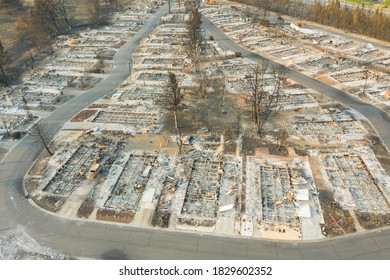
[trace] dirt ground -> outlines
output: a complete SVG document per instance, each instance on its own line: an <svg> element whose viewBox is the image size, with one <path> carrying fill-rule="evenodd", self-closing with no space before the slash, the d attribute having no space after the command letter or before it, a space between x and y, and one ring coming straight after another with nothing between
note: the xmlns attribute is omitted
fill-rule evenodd
<svg viewBox="0 0 390 280"><path fill-rule="evenodd" d="M332 192L327 187L323 177L320 173L319 169L320 165L320 157L309 157L310 164L313 176L317 189L319 192L319 198L321 207L323 214L325 224L322 228L324 236L336 236L348 233L352 233L356 231L354 220L349 211L341 208L338 204L334 202L334 197Z"/></svg>
<svg viewBox="0 0 390 280"><path fill-rule="evenodd" d="M84 110L79 113L73 118L72 118L71 122L81 122L89 118L94 115L97 111L95 110Z"/></svg>
<svg viewBox="0 0 390 280"><path fill-rule="evenodd" d="M319 168L320 168L321 161L320 163L320 157L309 157L309 160L312 172L313 178L314 178L317 189L318 190L320 190L327 191L328 189L325 184L324 178L321 176Z"/></svg>
<svg viewBox="0 0 390 280"><path fill-rule="evenodd" d="M203 98L199 96L200 94L194 90L194 92L186 95L184 102L188 108L179 113L178 125L182 133L187 134L192 134L203 128L206 128L208 133L210 132L213 135L219 135L223 134L230 138L238 137L238 123L240 118L241 110L237 104L239 97L233 96L226 96L222 106L220 106L221 102L220 96L216 94L209 94ZM165 128L174 133L175 129L173 123L173 117L169 114L166 119Z"/></svg>
<svg viewBox="0 0 390 280"><path fill-rule="evenodd" d="M85 199L82 203L80 207L77 212L77 217L82 218L87 218L91 215L95 208L94 203L95 202L87 199Z"/></svg>
<svg viewBox="0 0 390 280"><path fill-rule="evenodd" d="M66 199L62 197L57 197L46 195L48 196L41 196L35 197L33 198L35 203L41 207L48 210L48 211L55 212L59 211L64 203Z"/></svg>
<svg viewBox="0 0 390 280"><path fill-rule="evenodd" d="M103 209L98 210L98 211L96 215L96 219L98 220L115 222L124 223L131 223L134 217L134 214L126 211L122 211L118 212L111 210Z"/></svg>
<svg viewBox="0 0 390 280"><path fill-rule="evenodd" d="M363 213L356 211L355 210L355 214L359 222L359 223L363 228L368 230L390 225L390 214L385 215L379 214L367 213Z"/></svg>
<svg viewBox="0 0 390 280"><path fill-rule="evenodd" d="M356 230L353 217L350 215L349 211L341 208L338 204L334 202L334 198L332 192L328 190L323 189L319 191L320 204L323 212L323 216L325 221L325 225L323 227L323 234L330 237L350 233L354 233Z"/></svg>

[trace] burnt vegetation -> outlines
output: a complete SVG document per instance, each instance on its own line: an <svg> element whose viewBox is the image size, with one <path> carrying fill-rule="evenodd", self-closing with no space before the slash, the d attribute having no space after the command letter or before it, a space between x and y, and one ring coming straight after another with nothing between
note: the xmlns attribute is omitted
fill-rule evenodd
<svg viewBox="0 0 390 280"><path fill-rule="evenodd" d="M181 90L178 83L176 75L172 72L168 72L168 79L167 92L162 98L157 101L157 105L161 105L160 106L168 111L173 114L174 118L175 128L177 129L179 128L178 123L178 115L182 108L181 104L182 98Z"/></svg>
<svg viewBox="0 0 390 280"><path fill-rule="evenodd" d="M379 8L375 9L368 8L363 4L354 8L348 7L341 4L339 0L332 0L326 3L321 3L317 0L314 5L305 4L302 0L296 0L292 1L286 0L235 0L235 2L253 6L258 8L259 17L265 18L266 14L271 11L303 19L330 26L347 31L369 36L377 39L390 41L390 17L383 13L383 10Z"/></svg>
<svg viewBox="0 0 390 280"><path fill-rule="evenodd" d="M264 127L272 113L275 112L275 109L278 103L281 92L281 88L284 78L284 74L282 69L276 70L272 70L271 73L273 81L273 89L270 91L265 90L265 76L267 72L268 68L268 63L258 63L252 67L251 73L246 76L247 88L247 93L244 97L251 106L251 113L252 119L256 127L256 132L262 137Z"/></svg>
<svg viewBox="0 0 390 280"><path fill-rule="evenodd" d="M40 53L50 52L50 41L59 35L72 32L73 29L86 27L92 25L102 25L107 24L112 12L123 9L122 2L118 0L85 0L79 1L57 0L35 0L30 2L3 0L0 3L0 19L4 16L3 21L7 26L7 32L0 37L0 85L8 86L16 82L24 66L33 68L34 62L40 60L38 57Z"/></svg>
<svg viewBox="0 0 390 280"><path fill-rule="evenodd" d="M184 47L187 57L191 60L197 70L198 64L204 47L205 40L201 31L201 15L199 11L199 4L195 4L191 5L189 4L186 7L186 11L188 8L190 15L190 21L186 23L186 27L188 34L188 38L185 43ZM193 3L191 2L185 2L187 3Z"/></svg>

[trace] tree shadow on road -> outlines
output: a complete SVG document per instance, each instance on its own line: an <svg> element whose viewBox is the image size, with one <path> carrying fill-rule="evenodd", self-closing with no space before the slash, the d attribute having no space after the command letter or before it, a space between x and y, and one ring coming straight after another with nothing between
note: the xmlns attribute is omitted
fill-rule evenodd
<svg viewBox="0 0 390 280"><path fill-rule="evenodd" d="M119 250L115 249L106 252L102 254L101 258L104 260L128 260L129 258L125 253Z"/></svg>

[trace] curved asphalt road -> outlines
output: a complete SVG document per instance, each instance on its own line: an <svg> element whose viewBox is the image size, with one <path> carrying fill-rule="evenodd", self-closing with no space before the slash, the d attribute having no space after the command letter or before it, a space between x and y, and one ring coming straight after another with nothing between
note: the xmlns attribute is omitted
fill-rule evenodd
<svg viewBox="0 0 390 280"><path fill-rule="evenodd" d="M148 229L115 224L65 219L45 212L33 206L24 199L22 190L23 176L41 150L32 148L26 137L4 159L0 165L0 229L12 228L18 225L22 225L30 236L42 245L56 249L68 255L100 259L257 259L390 259L390 229L372 232L360 235L354 235L317 242L281 242L243 238L235 238L205 234L187 233L148 228ZM63 123L88 104L102 96L120 84L128 76L128 66L127 62L138 43L156 23L158 16L167 11L166 6L142 30L137 36L120 50L114 59L115 67L110 77L85 94L74 99L54 112L49 119L48 123L53 130L59 130Z"/></svg>

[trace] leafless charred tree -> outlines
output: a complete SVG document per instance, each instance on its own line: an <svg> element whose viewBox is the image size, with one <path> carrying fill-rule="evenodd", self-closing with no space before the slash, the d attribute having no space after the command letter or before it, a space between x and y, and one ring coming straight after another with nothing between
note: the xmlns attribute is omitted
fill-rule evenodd
<svg viewBox="0 0 390 280"><path fill-rule="evenodd" d="M383 9L367 9L364 4L354 7L343 5L340 0L331 0L324 3L321 1L316 1L312 4L308 4L301 0L296 0L292 1L286 0L276 0L272 1L268 0L269 5L268 10L302 19L313 21L351 32L365 35L382 40L390 40L390 17L385 13ZM265 0L234 0L237 2L258 7L259 1L267 1Z"/></svg>
<svg viewBox="0 0 390 280"><path fill-rule="evenodd" d="M176 129L178 129L178 114L181 109L182 109L181 102L182 99L181 92L176 76L173 72L169 72L168 83L167 88L167 92L158 102L161 106L173 114L174 118L175 126Z"/></svg>
<svg viewBox="0 0 390 280"><path fill-rule="evenodd" d="M104 51L100 51L96 53L96 59L98 60L96 64L91 68L89 72L96 73L103 73L105 72L106 62L106 57L104 53Z"/></svg>
<svg viewBox="0 0 390 280"><path fill-rule="evenodd" d="M178 131L176 138L176 142L178 146L178 155L181 155L182 153L183 144L185 143L183 143L184 139L184 135L180 132Z"/></svg>
<svg viewBox="0 0 390 280"><path fill-rule="evenodd" d="M246 82L246 92L243 97L249 101L251 107L252 119L255 124L257 124L258 120L259 113L257 111L259 107L258 104L261 99L261 95L263 91L263 81L266 71L269 66L264 63L262 64L258 63L257 65L252 67L251 72L245 76Z"/></svg>
<svg viewBox="0 0 390 280"><path fill-rule="evenodd" d="M181 13L182 1L183 0L178 0L178 3L179 13Z"/></svg>
<svg viewBox="0 0 390 280"><path fill-rule="evenodd" d="M21 100L22 98L23 108L29 121L32 121L34 117L29 107L27 99L22 94Z"/></svg>
<svg viewBox="0 0 390 280"><path fill-rule="evenodd" d="M50 37L45 31L41 30L37 30L31 37L31 40L33 45L36 49L38 52L42 52L44 49Z"/></svg>
<svg viewBox="0 0 390 280"><path fill-rule="evenodd" d="M207 92L211 82L209 78L206 74L202 72L198 77L199 88L199 92L201 93L203 98L207 98Z"/></svg>
<svg viewBox="0 0 390 280"><path fill-rule="evenodd" d="M107 10L108 9L113 9L117 10L120 9L118 8L123 9L122 5L120 4L119 0L104 0L104 4Z"/></svg>
<svg viewBox="0 0 390 280"><path fill-rule="evenodd" d="M63 22L67 25L68 28L71 28L71 24L68 15L68 13L66 5L66 0L52 0L52 7L53 11L59 20Z"/></svg>
<svg viewBox="0 0 390 280"><path fill-rule="evenodd" d="M55 37L65 29L71 29L71 23L68 14L68 8L66 4L67 0L34 0L32 8L24 15L19 17L15 25L16 28L20 33L23 38L29 40L32 45L36 47L39 52L40 52L50 38Z"/></svg>
<svg viewBox="0 0 390 280"><path fill-rule="evenodd" d="M9 138L10 134L10 120L9 120L5 118L3 120L2 118L2 123L4 128L6 132L6 134Z"/></svg>
<svg viewBox="0 0 390 280"><path fill-rule="evenodd" d="M23 40L29 41L37 50L40 53L42 49L45 44L49 39L53 32L51 29L41 25L41 20L36 20L34 11L31 11L20 17L19 16L15 24L16 29Z"/></svg>
<svg viewBox="0 0 390 280"><path fill-rule="evenodd" d="M67 12L66 4L66 0L34 0L34 6L32 12L33 19L35 23L41 27L49 29L51 34L56 35L61 29L61 25L66 25L68 29L71 27Z"/></svg>
<svg viewBox="0 0 390 280"><path fill-rule="evenodd" d="M252 69L250 74L246 76L247 93L244 97L248 100L251 106L252 118L253 121L256 126L256 131L261 137L263 130L265 124L266 124L278 101L280 90L280 86L277 85L277 82L274 86L274 90L270 92L265 90L265 76L269 65L265 62L261 63L257 63Z"/></svg>
<svg viewBox="0 0 390 280"><path fill-rule="evenodd" d="M108 18L103 6L102 5L100 1L101 0L86 0L89 7L88 11L90 15L90 19L91 23L101 25L106 24L108 20Z"/></svg>
<svg viewBox="0 0 390 280"><path fill-rule="evenodd" d="M284 26L285 20L280 16L278 16L276 20L276 25L275 30L276 28L276 33L277 37L282 36L280 37L284 37L283 28L283 24Z"/></svg>
<svg viewBox="0 0 390 280"><path fill-rule="evenodd" d="M195 9L198 9L200 6L201 0L185 0L184 3L185 12L187 13Z"/></svg>
<svg viewBox="0 0 390 280"><path fill-rule="evenodd" d="M263 19L265 19L267 15L267 14L270 10L271 3L270 0L258 0L258 7L260 11L260 8L263 12Z"/></svg>
<svg viewBox="0 0 390 280"><path fill-rule="evenodd" d="M191 12L190 20L186 24L187 31L189 36L184 44L184 48L186 55L190 58L196 69L198 64L200 57L204 48L204 37L201 31L201 15L197 8L194 8Z"/></svg>
<svg viewBox="0 0 390 280"><path fill-rule="evenodd" d="M38 123L34 123L29 129L28 133L35 144L42 145L51 157L53 153L50 149L50 147L51 133L46 124L40 122Z"/></svg>
<svg viewBox="0 0 390 280"><path fill-rule="evenodd" d="M30 68L33 69L34 69L35 60L33 56L31 49L29 52L30 64Z"/></svg>
<svg viewBox="0 0 390 280"><path fill-rule="evenodd" d="M81 89L85 89L91 86L91 82L92 77L91 73L91 69L85 69L83 74L81 78L80 76L80 85ZM92 71L93 73L93 70Z"/></svg>
<svg viewBox="0 0 390 280"><path fill-rule="evenodd" d="M286 140L288 139L289 135L287 131L285 130L281 131L283 132L278 133L277 137L277 141L276 150L279 151L280 151L282 147L286 144Z"/></svg>
<svg viewBox="0 0 390 280"><path fill-rule="evenodd" d="M274 87L273 94L275 94L274 107L274 116L275 116L278 105L279 105L280 97L282 93L282 86L286 79L285 72L284 68L280 67L278 69L274 69L273 71L274 79Z"/></svg>
<svg viewBox="0 0 390 280"><path fill-rule="evenodd" d="M221 106L222 108L225 97L226 83L226 77L223 71L224 70L218 69L217 73L216 86L217 90L220 92L221 97L220 104L220 108Z"/></svg>
<svg viewBox="0 0 390 280"><path fill-rule="evenodd" d="M22 4L21 0L3 0L1 1L0 2L0 9L6 9L4 10L14 9L18 9L23 7L23 2Z"/></svg>
<svg viewBox="0 0 390 280"><path fill-rule="evenodd" d="M9 86L9 84L7 76L7 69L9 61L9 56L7 51L3 45L1 39L0 42L0 67L1 79L6 86Z"/></svg>
<svg viewBox="0 0 390 280"><path fill-rule="evenodd" d="M111 7L115 7L117 10L120 6L120 4L118 0L108 0L108 2Z"/></svg>

